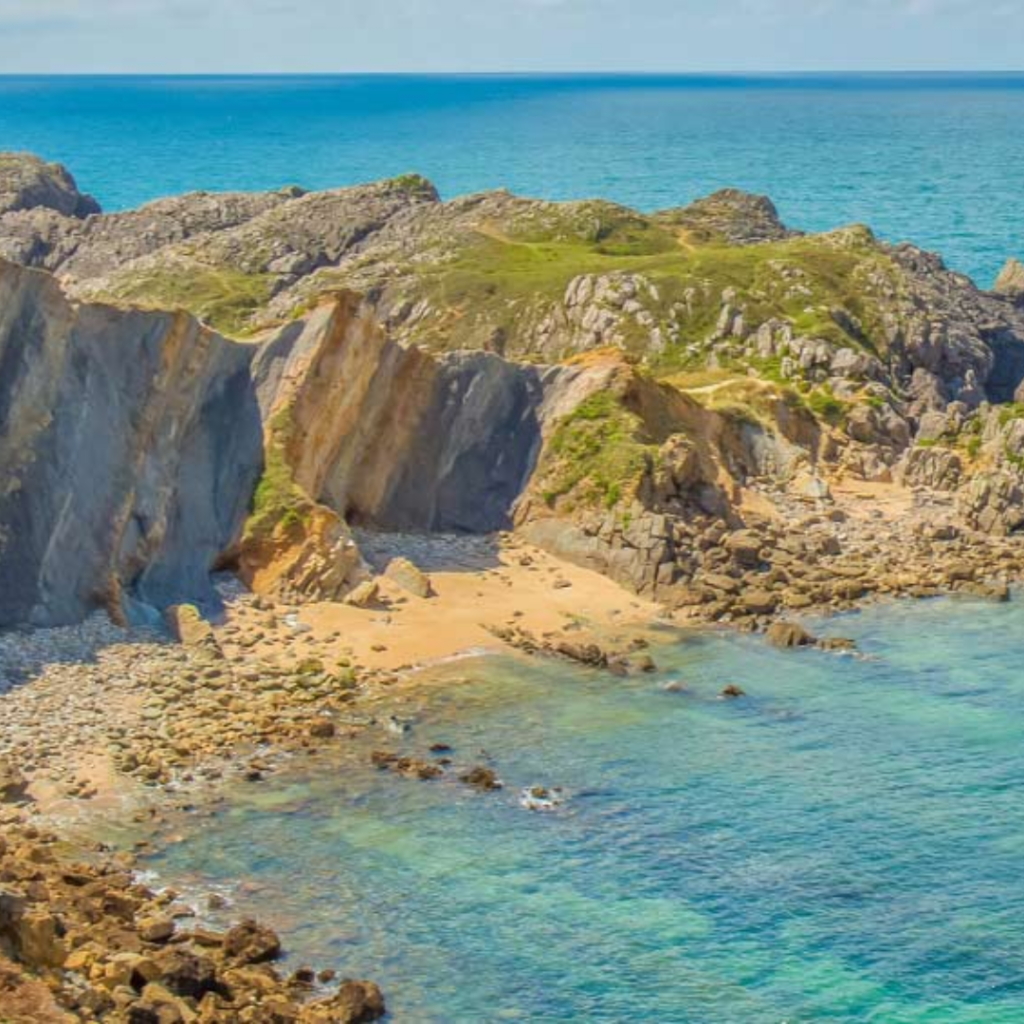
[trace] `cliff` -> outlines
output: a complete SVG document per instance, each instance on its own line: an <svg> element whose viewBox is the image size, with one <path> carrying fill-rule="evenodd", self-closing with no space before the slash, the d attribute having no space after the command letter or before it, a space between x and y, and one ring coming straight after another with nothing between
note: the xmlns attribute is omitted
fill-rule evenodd
<svg viewBox="0 0 1024 1024"><path fill-rule="evenodd" d="M262 459L260 419L249 372L251 352L220 337L186 314L127 311L69 301L51 276L0 262L0 574L0 626L25 621L48 625L76 621L98 604L122 612L122 596L158 606L209 593L209 570L242 523Z"/></svg>
<svg viewBox="0 0 1024 1024"><path fill-rule="evenodd" d="M135 611L206 596L213 567L233 568L254 588L304 598L339 598L367 573L348 525L390 530L489 532L515 527L549 548L670 602L688 601L707 575L740 579L749 568L722 557L733 533L795 523L808 504L828 503L830 483L854 480L952 498L964 528L1006 537L1024 523L1024 407L1013 402L1024 378L1024 318L1009 271L991 294L913 246L883 244L862 226L807 236L783 226L769 200L727 190L687 207L645 215L602 201L557 204L492 193L444 202L417 176L324 193L192 194L116 215L99 214L66 172L24 157L1 160L0 250L21 265L0 264L0 462L7 482L0 498L0 623L71 621L96 603Z"/></svg>

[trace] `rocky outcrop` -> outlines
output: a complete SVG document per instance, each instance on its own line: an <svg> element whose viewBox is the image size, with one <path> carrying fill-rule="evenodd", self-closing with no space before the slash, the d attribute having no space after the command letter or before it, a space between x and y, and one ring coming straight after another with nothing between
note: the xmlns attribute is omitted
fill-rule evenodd
<svg viewBox="0 0 1024 1024"><path fill-rule="evenodd" d="M58 277L4 265L0 280L0 466L8 475L0 500L0 570L17 582L0 594L0 621L70 622L98 603L124 614L205 598L212 567L234 568L253 589L301 599L342 598L369 576L348 524L384 530L490 532L516 526L547 548L650 594L675 596L695 581L733 579L705 553L722 548L731 567L753 572L727 545L768 490L775 509L828 504L836 475L898 483L937 495L959 493L983 472L997 475L960 502L968 521L990 533L1012 531L1024 428L989 415L989 401L1010 399L1024 377L1024 313L1002 295L988 294L913 246L886 246L860 226L808 237L786 229L769 200L727 190L685 208L648 216L606 202L545 203L496 192L444 202L417 176L324 193L192 194L120 214L84 217L69 175L17 157L16 198L0 213L0 250ZM735 600L752 616L778 600L759 586ZM233 343L201 321L255 337L251 345ZM195 313L142 312L133 303Z"/></svg>
<svg viewBox="0 0 1024 1024"><path fill-rule="evenodd" d="M749 245L769 241L777 241L797 236L799 232L788 229L781 220L775 206L767 196L754 195L735 189L723 189L680 210L668 211L658 216L670 223L683 227L705 238L719 239L735 245Z"/></svg>
<svg viewBox="0 0 1024 1024"><path fill-rule="evenodd" d="M999 536L1006 536L1020 530L1024 525L1024 479L1017 473L998 471L978 475L970 480L960 497L961 508L966 519L982 532Z"/></svg>
<svg viewBox="0 0 1024 1024"><path fill-rule="evenodd" d="M960 484L964 473L963 459L960 454L952 449L941 447L921 447L909 449L897 469L895 476L898 481L907 486L925 487L941 491L956 491Z"/></svg>
<svg viewBox="0 0 1024 1024"><path fill-rule="evenodd" d="M107 307L71 303L50 276L0 262L0 580L0 626L26 621L47 625L77 621L98 604L129 615L138 601L162 607L182 599L209 596L209 571L240 528L261 462L261 427L249 371L250 352L219 337L186 314L124 312Z"/></svg>
<svg viewBox="0 0 1024 1024"><path fill-rule="evenodd" d="M374 318L372 306L348 293L325 302L306 321L288 327L262 348L255 362L256 383L265 418L287 435L285 456L296 485L310 497L356 523L392 529L486 532L509 526L511 507L531 473L539 445L541 408L562 375L557 371L516 365L486 353L453 353L437 357L390 342Z"/></svg>
<svg viewBox="0 0 1024 1024"><path fill-rule="evenodd" d="M1010 258L1001 270L994 285L994 292L1015 302L1024 301L1024 265L1017 258Z"/></svg>
<svg viewBox="0 0 1024 1024"><path fill-rule="evenodd" d="M100 213L99 204L91 197L80 192L71 174L62 165L45 162L32 154L0 154L0 216L11 212L38 209L50 210L69 218L81 218Z"/></svg>

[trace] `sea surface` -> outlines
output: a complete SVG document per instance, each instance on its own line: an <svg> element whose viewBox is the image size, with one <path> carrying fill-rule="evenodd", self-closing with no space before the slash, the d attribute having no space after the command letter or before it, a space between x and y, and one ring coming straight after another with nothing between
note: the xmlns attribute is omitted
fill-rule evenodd
<svg viewBox="0 0 1024 1024"><path fill-rule="evenodd" d="M434 743L451 743L457 765L491 763L507 784L500 793L473 793L454 780L414 782L368 768L364 749L352 764L240 788L227 809L196 826L152 862L162 877L200 892L220 889L232 895L231 913L257 912L283 930L293 965L311 963L382 983L396 1022L474 1024L496 1021L658 1022L662 1024L760 1024L844 1022L895 1024L1019 1024L1024 1018L1024 684L1020 655L1024 605L948 599L883 605L818 626L824 633L856 637L862 657L774 650L756 637L700 632L656 650L658 674L625 680L555 662L484 658L438 669L441 686L404 745L418 755ZM566 787L567 804L547 814L520 807L520 789L537 785ZM726 683L738 683L748 695L733 702L717 698ZM388 748L397 741L382 732L370 744Z"/></svg>
<svg viewBox="0 0 1024 1024"><path fill-rule="evenodd" d="M727 185L770 194L791 226L817 231L852 222L869 222L885 239L908 240L942 253L950 264L988 288L1007 255L1024 256L1024 75L896 76L413 76L379 76L154 78L0 77L0 149L31 150L65 163L108 210L125 209L160 196L197 189L268 189L290 184L325 189L418 170L432 179L445 197L502 187L533 196L557 199L604 197L647 210L679 205Z"/></svg>

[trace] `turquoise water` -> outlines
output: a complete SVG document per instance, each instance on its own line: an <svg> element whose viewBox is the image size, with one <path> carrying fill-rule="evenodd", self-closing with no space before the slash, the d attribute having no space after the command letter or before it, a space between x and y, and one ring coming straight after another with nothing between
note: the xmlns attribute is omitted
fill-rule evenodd
<svg viewBox="0 0 1024 1024"><path fill-rule="evenodd" d="M625 681L552 663L487 659L444 668L447 684L406 743L415 753L440 740L454 745L458 763L478 763L485 749L508 787L499 794L476 794L453 782L411 782L358 766L243 789L239 801L156 861L164 875L204 888L250 877L233 910L262 912L284 930L293 959L377 979L386 989L396 1022L554 1021L755 1024L822 1021L949 1024L1018 1024L1024 1017L1024 686L1019 652L1024 606L951 601L889 605L827 624L829 633L856 637L868 659L772 650L755 638L710 633L658 652L660 675ZM518 806L519 788L538 784L566 786L571 796L562 810L544 815ZM749 697L731 703L715 697L728 681L742 684ZM667 680L682 680L685 692L665 692Z"/></svg>
<svg viewBox="0 0 1024 1024"><path fill-rule="evenodd" d="M366 76L267 78L0 78L0 149L29 149L66 162L109 209L129 207L158 196L195 189L266 189L291 183L327 188L417 170L431 177L446 196L498 187L547 198L606 197L645 209L679 205L728 184L770 194L794 227L825 229L853 221L868 222L888 239L908 239L944 254L950 263L987 287L1008 254L1024 255L1024 214L1020 170L1024 163L1024 76L638 77L598 76Z"/></svg>

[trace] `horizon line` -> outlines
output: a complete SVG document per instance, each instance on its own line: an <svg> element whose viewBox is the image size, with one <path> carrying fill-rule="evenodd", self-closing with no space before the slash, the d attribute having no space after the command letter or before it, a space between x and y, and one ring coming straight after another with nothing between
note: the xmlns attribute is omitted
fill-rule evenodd
<svg viewBox="0 0 1024 1024"><path fill-rule="evenodd" d="M0 79L41 78L291 78L392 77L481 78L500 77L560 77L571 78L594 77L661 78L817 78L837 77L860 78L1024 78L1024 69L910 69L906 68L874 69L843 68L839 69L758 69L684 70L588 69L403 70L211 71L30 71L0 72Z"/></svg>

